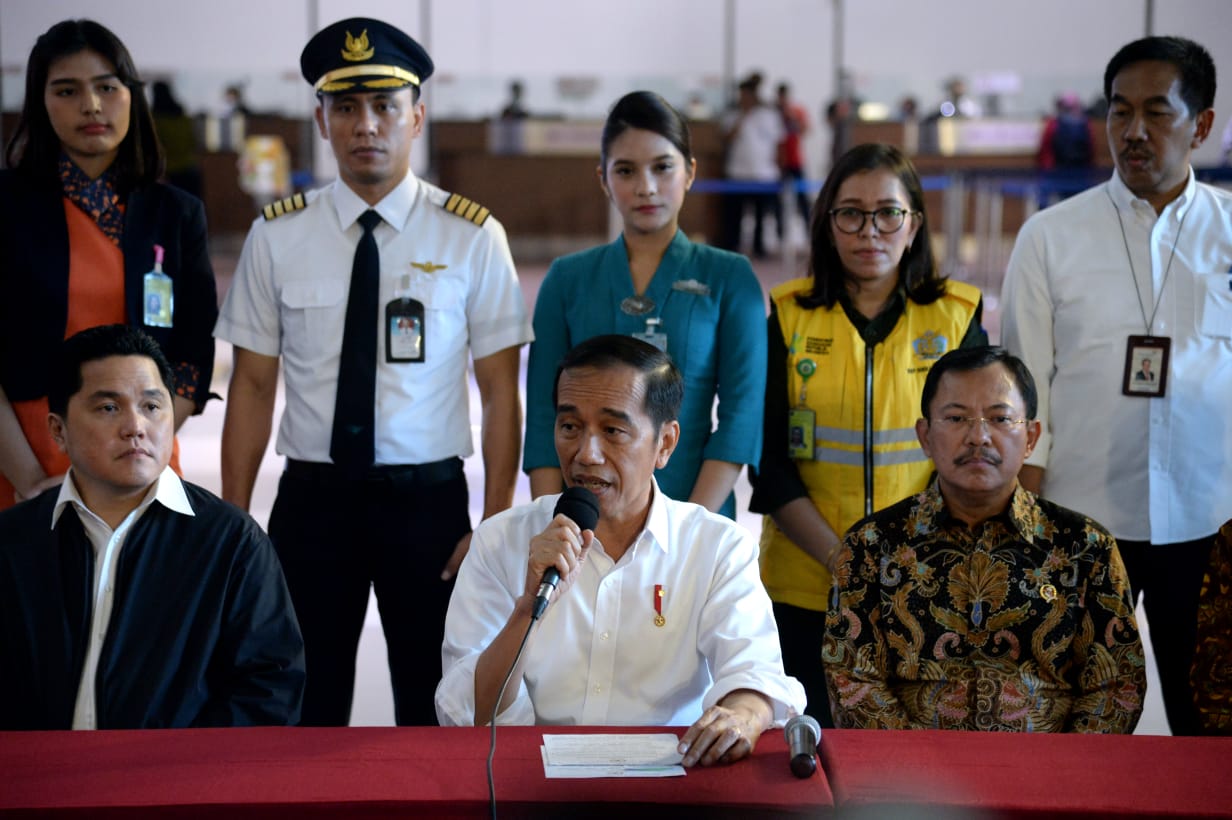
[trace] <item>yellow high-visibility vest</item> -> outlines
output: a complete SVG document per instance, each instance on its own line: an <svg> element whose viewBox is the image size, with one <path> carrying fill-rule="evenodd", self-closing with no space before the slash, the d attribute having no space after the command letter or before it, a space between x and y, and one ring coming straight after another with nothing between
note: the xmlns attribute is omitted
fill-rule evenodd
<svg viewBox="0 0 1232 820"><path fill-rule="evenodd" d="M947 281L945 296L925 306L910 301L888 336L875 346L867 345L839 305L809 309L798 306L795 297L812 289L812 278L799 278L771 289L787 351L788 406L798 407L804 380L797 365L808 359L816 368L807 380L805 405L815 412L813 460L797 459L795 464L815 506L840 536L856 521L926 487L934 466L920 448L915 432L924 382L932 363L960 344L979 306L980 290L963 282ZM764 516L761 540L761 575L772 600L817 611L826 609L830 580L828 570L788 539L768 516ZM788 442L766 441L764 447L788 447Z"/></svg>

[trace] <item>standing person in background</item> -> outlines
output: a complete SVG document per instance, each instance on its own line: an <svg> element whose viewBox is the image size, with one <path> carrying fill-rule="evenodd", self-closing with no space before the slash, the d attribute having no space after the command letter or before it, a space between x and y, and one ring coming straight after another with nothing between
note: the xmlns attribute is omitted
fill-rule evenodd
<svg viewBox="0 0 1232 820"><path fill-rule="evenodd" d="M224 88L222 117L246 117L251 116L251 111L244 98L242 85L232 84Z"/></svg>
<svg viewBox="0 0 1232 820"><path fill-rule="evenodd" d="M1055 115L1048 119L1043 130L1037 155L1037 163L1040 170L1073 169L1088 169L1093 165L1095 137L1094 128L1086 114L1078 94L1066 91L1057 98Z"/></svg>
<svg viewBox="0 0 1232 820"><path fill-rule="evenodd" d="M824 112L824 118L831 131L830 159L829 166L831 170L837 163L839 158L852 147L851 127L859 118L858 110L861 102L855 95L853 74L847 69L839 69L836 96L827 105Z"/></svg>
<svg viewBox="0 0 1232 820"><path fill-rule="evenodd" d="M208 397L215 353L211 330L217 314L215 280L209 257L204 207L198 199L159 182L164 162L140 79L128 49L111 31L89 19L59 22L38 38L28 60L23 111L5 155L9 167L0 177L0 510L61 481L70 463L48 435L46 398L52 354L64 339L91 326L120 323L142 328L159 343L175 371L174 417L177 430L187 417L201 412ZM170 463L178 471L178 446Z"/></svg>
<svg viewBox="0 0 1232 820"><path fill-rule="evenodd" d="M940 277L932 254L921 183L909 160L894 146L867 143L844 154L830 174L812 211L810 275L784 283L771 291L763 457L755 476L751 510L764 514L760 571L775 608L787 673L801 680L808 694L808 712L825 725L832 725L821 657L828 594L843 532L857 520L926 487L933 466L915 438L918 398L931 365L951 348L987 344L981 324L982 300L977 288Z"/></svg>
<svg viewBox="0 0 1232 820"><path fill-rule="evenodd" d="M976 118L983 116L982 106L973 98L968 95L966 83L963 78L955 76L949 79L945 84L945 99L939 104L938 113L941 117Z"/></svg>
<svg viewBox="0 0 1232 820"><path fill-rule="evenodd" d="M757 185L777 182L779 178L777 155L778 146L785 134L785 128L777 109L762 102L759 93L762 77L761 73L752 73L739 84L736 109L724 115L721 125L726 143L725 176L731 182ZM740 249L743 217L747 204L753 204L755 217L752 253L757 259L767 256L764 241L764 221L767 215L774 215L777 221L782 222L777 191L748 190L729 193L723 197L721 245L725 250L736 251Z"/></svg>
<svg viewBox="0 0 1232 820"><path fill-rule="evenodd" d="M201 191L201 175L198 159L198 148L194 131L194 123L177 100L168 82L160 80L153 83L151 109L157 134L166 155L166 173L168 182L198 197Z"/></svg>
<svg viewBox="0 0 1232 820"><path fill-rule="evenodd" d="M523 101L524 91L523 83L519 80L514 80L509 83L509 100L502 109L500 113L500 120L518 120L527 118L530 114Z"/></svg>
<svg viewBox="0 0 1232 820"><path fill-rule="evenodd" d="M795 194L792 199L807 229L809 217L809 196L800 186L805 177L802 138L808 133L810 126L806 109L791 99L790 85L782 82L777 89L777 105L783 120L785 134L779 145L778 155L781 172L781 180L784 186L790 186L790 191ZM785 215L778 227L780 240L785 239Z"/></svg>
<svg viewBox="0 0 1232 820"><path fill-rule="evenodd" d="M1198 595L1215 532L1232 514L1232 431L1227 420L1232 384L1232 194L1196 181L1190 165L1192 153L1210 134L1214 120L1215 66L1210 54L1196 42L1176 37L1147 37L1124 46L1108 63L1104 76L1107 140L1117 168L1110 180L1032 216L1018 234L1004 281L1002 330L1006 347L1023 359L1039 380L1041 437L1020 478L1026 487L1099 520L1116 536L1135 596L1142 595L1170 729L1175 736L1200 730L1189 679L1195 641ZM1143 358L1154 358L1158 389L1147 389L1134 377Z"/></svg>
<svg viewBox="0 0 1232 820"><path fill-rule="evenodd" d="M657 94L641 91L626 95L614 105L604 127L598 176L600 186L621 214L624 230L616 242L556 260L549 270L536 300L527 382L528 408L524 468L530 477L533 497L561 491L563 484L552 435L556 412L550 400L556 367L566 352L589 337L616 332L639 337L668 352L684 374L687 389L680 416L681 436L674 458L655 475L669 498L692 501L735 518L733 487L743 464L755 464L760 455L761 403L764 387L764 340L757 331L764 320L764 303L760 287L745 257L690 242L678 226L679 213L696 171L688 127L682 116ZM716 395L719 399L717 427L711 422Z"/></svg>
<svg viewBox="0 0 1232 820"><path fill-rule="evenodd" d="M302 724L346 725L350 717L357 646L373 587L385 630L398 725L433 725L443 625L454 576L470 542L468 490L461 459L472 453L466 370L470 353L481 400L485 519L511 505L520 449L519 351L532 335L503 229L484 207L417 179L409 167L412 145L422 132L426 113L418 92L434 66L425 49L403 32L377 19L351 18L328 26L312 38L301 54L301 73L317 93L316 124L338 161L339 177L331 187L269 205L250 232L215 332L236 347L222 440L222 496L246 509L268 441L281 362L288 396L276 447L287 459L269 525L303 630L308 666Z"/></svg>

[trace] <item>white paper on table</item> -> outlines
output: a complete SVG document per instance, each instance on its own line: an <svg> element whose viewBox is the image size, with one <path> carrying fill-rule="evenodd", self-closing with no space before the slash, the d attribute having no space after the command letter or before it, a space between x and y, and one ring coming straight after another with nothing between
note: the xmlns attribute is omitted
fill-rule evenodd
<svg viewBox="0 0 1232 820"><path fill-rule="evenodd" d="M679 764L683 756L677 751L679 740L674 734L593 734L543 735L544 744L541 748L546 778L651 777L684 776L685 770Z"/></svg>

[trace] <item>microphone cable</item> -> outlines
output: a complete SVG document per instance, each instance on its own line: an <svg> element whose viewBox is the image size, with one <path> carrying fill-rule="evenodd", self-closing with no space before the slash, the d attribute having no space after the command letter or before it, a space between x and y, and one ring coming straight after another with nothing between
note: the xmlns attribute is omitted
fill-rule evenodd
<svg viewBox="0 0 1232 820"><path fill-rule="evenodd" d="M486 763L486 771L489 795L490 813L492 820L496 820L497 815L493 768L493 764L496 746L496 722L503 696L513 672L517 667L537 618L533 618L529 624L513 661L503 681L494 704L490 724L490 745Z"/></svg>
<svg viewBox="0 0 1232 820"><path fill-rule="evenodd" d="M490 724L490 746L486 764L491 818L496 820L496 804L493 767L496 744L496 720L503 697L513 672L517 668L526 646L532 629L547 608L548 600L561 579L558 570L551 566L544 574L545 584L550 586L543 597L537 597L531 619L514 659L503 681L494 704ZM558 499L553 512L553 517L562 514L569 518L582 530L594 530L599 520L599 503L594 494L584 486L566 487ZM548 576L555 574L556 583L547 582Z"/></svg>

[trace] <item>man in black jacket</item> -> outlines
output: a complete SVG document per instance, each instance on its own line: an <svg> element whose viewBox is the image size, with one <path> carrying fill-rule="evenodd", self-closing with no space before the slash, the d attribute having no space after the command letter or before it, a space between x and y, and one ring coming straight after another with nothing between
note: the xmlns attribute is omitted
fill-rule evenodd
<svg viewBox="0 0 1232 820"><path fill-rule="evenodd" d="M0 514L0 729L137 728L290 724L298 720L304 682L304 646L280 566L267 537L250 517L201 488L181 481L168 466L173 441L172 369L154 341L139 330L113 324L83 331L67 341L49 393L50 433L73 464L63 484Z"/></svg>

